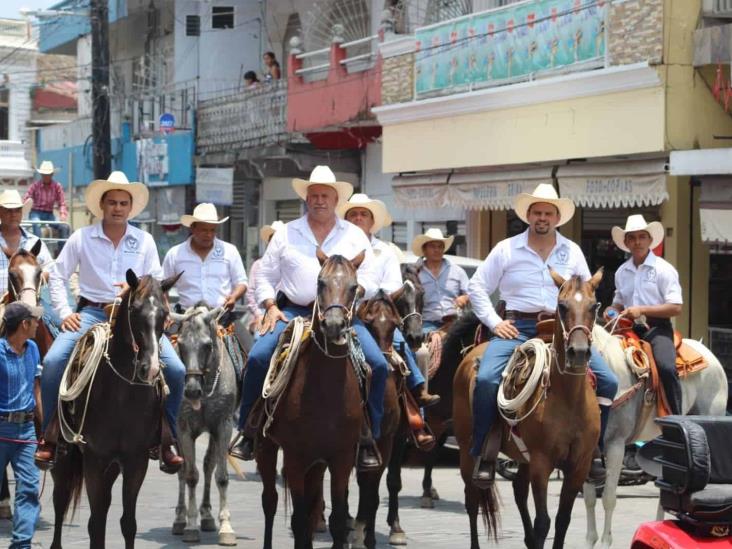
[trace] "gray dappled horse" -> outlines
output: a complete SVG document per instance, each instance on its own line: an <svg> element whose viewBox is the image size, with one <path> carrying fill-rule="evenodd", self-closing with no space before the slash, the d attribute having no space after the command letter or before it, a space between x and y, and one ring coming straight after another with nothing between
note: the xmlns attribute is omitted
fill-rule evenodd
<svg viewBox="0 0 732 549"><path fill-rule="evenodd" d="M171 318L179 324L177 344L177 350L186 368L184 396L178 419L178 432L180 449L185 460L184 468L179 472L179 497L173 529L174 534L183 536L183 542L199 542L199 532L197 523L196 488L199 476L195 458L195 440L204 432L209 432L209 443L204 459L204 491L200 511L201 517L200 528L204 531L215 531L216 523L211 513L210 492L212 475L215 471L220 498L218 541L219 545L236 545L236 536L231 526L227 498L228 477L227 468L227 448L232 434L234 409L239 398L234 367L222 337L218 335L217 321L222 309L218 308L211 310L206 306L200 304L189 309L183 314L171 313ZM185 487L187 483L189 490L187 507L185 497Z"/></svg>

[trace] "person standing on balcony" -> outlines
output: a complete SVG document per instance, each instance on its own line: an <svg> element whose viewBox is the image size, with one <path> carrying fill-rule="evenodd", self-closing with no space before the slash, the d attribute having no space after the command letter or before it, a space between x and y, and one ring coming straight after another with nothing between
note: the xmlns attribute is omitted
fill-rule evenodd
<svg viewBox="0 0 732 549"><path fill-rule="evenodd" d="M58 206L61 221L67 221L68 213L63 186L52 177L56 170L51 161L43 161L36 171L41 175L41 179L34 182L24 196L22 200L33 199L33 205L30 214L30 221L57 221L53 209ZM67 238L66 226L59 225L59 238ZM37 237L41 237L41 224L34 224L33 232Z"/></svg>
<svg viewBox="0 0 732 549"><path fill-rule="evenodd" d="M250 70L244 73L244 79L245 89L248 90L252 89L256 89L260 83L259 79L254 71Z"/></svg>
<svg viewBox="0 0 732 549"><path fill-rule="evenodd" d="M264 53L263 60L266 68L264 78L267 83L272 81L281 79L281 72L280 65L276 58L275 53L271 51Z"/></svg>

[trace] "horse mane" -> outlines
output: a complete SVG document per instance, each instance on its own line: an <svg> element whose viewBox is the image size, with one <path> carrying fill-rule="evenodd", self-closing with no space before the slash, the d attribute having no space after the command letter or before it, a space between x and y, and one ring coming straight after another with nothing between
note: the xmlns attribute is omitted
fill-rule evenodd
<svg viewBox="0 0 732 549"><path fill-rule="evenodd" d="M468 345L472 343L477 328L481 322L472 310L466 310L464 314L457 318L450 327L443 343L441 360L439 369L437 375L446 370L449 365L453 365L450 369L452 375L463 358L463 351L466 344L466 338L469 338Z"/></svg>

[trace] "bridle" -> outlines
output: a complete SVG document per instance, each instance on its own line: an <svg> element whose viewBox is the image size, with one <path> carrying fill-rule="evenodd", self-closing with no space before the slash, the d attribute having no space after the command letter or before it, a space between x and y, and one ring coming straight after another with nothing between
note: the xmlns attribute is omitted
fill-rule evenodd
<svg viewBox="0 0 732 549"><path fill-rule="evenodd" d="M343 309L349 329L350 327L356 302L358 297L358 292L357 290L352 300L350 306L338 303L331 304L322 310L319 301L319 296L316 295L313 308L313 312L311 320L311 326L315 326L315 319L317 318L319 324L323 322L325 315L329 310L336 309ZM328 340L324 336L324 342L321 346L314 329L312 332L312 339L321 352L328 358L337 359L348 357L350 353L348 347L346 343L347 350L344 354L335 355L331 354L328 348Z"/></svg>
<svg viewBox="0 0 732 549"><path fill-rule="evenodd" d="M42 271L39 276L38 284L34 287L35 286L24 286L17 291L13 283L13 278L9 277L8 283L8 287L11 292L14 301L18 301L22 299L23 292L33 292L35 299L36 305L39 301L39 297L44 283L44 277ZM8 270L8 275L10 275L10 270Z"/></svg>
<svg viewBox="0 0 732 549"><path fill-rule="evenodd" d="M417 306L415 302L413 311L409 312L405 315L400 317L398 326L401 331L405 330L406 321L413 316L418 318L421 323L423 319L422 313L417 310ZM409 286L416 291L414 284L411 280L408 280L403 283ZM396 300L397 302L401 300L401 295L400 298Z"/></svg>
<svg viewBox="0 0 732 549"><path fill-rule="evenodd" d="M591 326L589 327L582 324L578 324L567 330L565 324L563 316L558 308L556 316L562 331L563 341L563 346L566 353L570 338L576 332L583 332L587 338L589 347L593 341L592 332L596 323L598 304L596 306ZM576 370L572 367L566 367L562 365L556 360L558 372L562 375L567 374L571 375L584 376L587 372L587 364L585 364L581 371ZM564 285L564 284L559 289L560 296Z"/></svg>

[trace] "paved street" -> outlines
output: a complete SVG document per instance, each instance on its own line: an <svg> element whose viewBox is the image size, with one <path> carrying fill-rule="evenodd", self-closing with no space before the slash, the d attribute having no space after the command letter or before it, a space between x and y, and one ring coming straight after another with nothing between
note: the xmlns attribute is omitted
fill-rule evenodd
<svg viewBox="0 0 732 549"><path fill-rule="evenodd" d="M435 485L441 497L433 510L420 509L421 468L405 468L401 505L401 520L411 547L422 549L465 548L469 546L468 521L463 509L462 483L456 468L446 465L435 470ZM138 547L147 548L178 547L184 546L180 538L172 535L171 530L177 498L177 479L160 473L152 464L142 490L138 506ZM238 537L238 548L261 548L263 520L260 504L260 483L252 463L244 463L245 480L239 480L231 470L230 497L232 524ZM636 526L643 520L654 520L656 504L655 490L651 484L639 487L622 488L616 512L615 547L628 547ZM499 487L504 506L500 547L522 548L522 531L518 514L514 507L510 483L500 480ZM65 547L87 547L86 521L89 515L85 496L76 517L64 529ZM53 516L51 500L52 482L49 474L43 496L42 518L36 538L39 547L48 547L52 538ZM114 549L123 547L118 521L121 514L120 485L118 480L109 517L107 546ZM578 499L568 537L567 547L582 547L585 529L585 508L582 500ZM292 547L280 488L280 504L275 523L275 547ZM387 547L386 509L381 506L377 521L377 540L379 547ZM217 538L215 532L202 532L200 547L215 547ZM550 508L556 509L560 483L554 479L551 484ZM9 537L10 523L0 520L0 541ZM316 548L330 547L327 533L317 536ZM351 506L355 510L357 491L354 478L351 491ZM382 503L386 503L386 485L382 482ZM214 489L214 508L218 506L218 497ZM493 545L485 541L484 546Z"/></svg>

